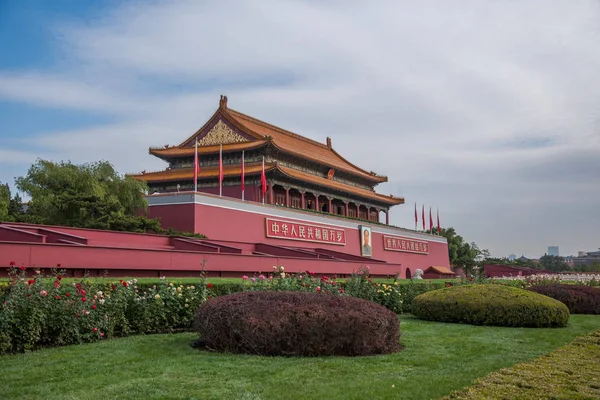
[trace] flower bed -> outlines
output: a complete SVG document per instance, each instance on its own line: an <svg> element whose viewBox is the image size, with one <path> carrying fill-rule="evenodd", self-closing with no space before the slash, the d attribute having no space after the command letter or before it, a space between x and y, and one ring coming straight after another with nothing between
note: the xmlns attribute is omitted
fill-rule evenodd
<svg viewBox="0 0 600 400"><path fill-rule="evenodd" d="M27 278L25 267L17 268L12 264L9 274L10 278L9 288L3 296L0 311L0 353L17 352L36 349L43 346L52 346L74 344L95 341L107 338L136 334L180 331L193 329L194 312L206 298L206 285L175 285L163 279L159 284L143 289L138 287L136 280L124 281L109 285L96 286L84 283L62 284L62 274L56 271L52 279L46 279L40 274L36 274L31 278Z"/></svg>

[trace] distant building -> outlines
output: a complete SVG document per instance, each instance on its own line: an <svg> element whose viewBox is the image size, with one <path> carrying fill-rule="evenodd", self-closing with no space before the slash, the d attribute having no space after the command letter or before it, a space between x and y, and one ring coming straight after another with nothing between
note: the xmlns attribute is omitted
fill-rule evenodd
<svg viewBox="0 0 600 400"><path fill-rule="evenodd" d="M600 247L598 251L582 252L578 252L578 257L573 257L572 261L574 266L583 265L587 264L600 263Z"/></svg>
<svg viewBox="0 0 600 400"><path fill-rule="evenodd" d="M551 256L559 256L559 246L548 246L548 249L547 254Z"/></svg>
<svg viewBox="0 0 600 400"><path fill-rule="evenodd" d="M513 261L518 257L514 254L510 254L508 257L508 259L511 261Z"/></svg>

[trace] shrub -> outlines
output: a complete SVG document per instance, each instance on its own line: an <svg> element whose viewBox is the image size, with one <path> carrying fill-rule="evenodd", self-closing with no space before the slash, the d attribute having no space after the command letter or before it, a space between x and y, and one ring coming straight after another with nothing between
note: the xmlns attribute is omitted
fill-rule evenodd
<svg viewBox="0 0 600 400"><path fill-rule="evenodd" d="M159 284L145 289L138 287L136 280L116 282L108 285L96 286L84 281L67 284L62 281L62 275L57 272L52 279L45 278L39 273L28 279L25 267L18 268L10 267L9 272L10 284L4 296L0 310L0 353L32 350L45 346L55 346L89 342L124 335L190 330L193 328L194 312L206 298L207 289L203 282L199 285L176 285L161 279Z"/></svg>
<svg viewBox="0 0 600 400"><path fill-rule="evenodd" d="M367 300L344 296L335 296L324 293L317 293L278 291L248 291L207 300L196 312L196 328L200 335L200 342L207 348L218 351L276 356L320 356L337 355L354 356L391 353L399 350L399 321L396 314L382 306Z"/></svg>
<svg viewBox="0 0 600 400"><path fill-rule="evenodd" d="M525 290L507 286L483 284L480 285L468 285L448 287L419 295L412 301L412 313L419 318L432 321L467 323L477 325L488 325L522 327L565 327L569 318L568 308L560 302L545 296Z"/></svg>
<svg viewBox="0 0 600 400"><path fill-rule="evenodd" d="M535 286L528 289L529 290L555 299L565 304L571 313L576 314L600 314L600 288L580 285L562 284L555 284L543 286Z"/></svg>

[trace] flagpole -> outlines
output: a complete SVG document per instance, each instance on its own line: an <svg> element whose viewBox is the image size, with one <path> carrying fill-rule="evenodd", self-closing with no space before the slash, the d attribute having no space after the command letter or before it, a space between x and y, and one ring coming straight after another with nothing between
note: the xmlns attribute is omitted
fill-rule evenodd
<svg viewBox="0 0 600 400"><path fill-rule="evenodd" d="M415 229L413 230L417 231L418 218L417 213L417 204L415 201Z"/></svg>
<svg viewBox="0 0 600 400"><path fill-rule="evenodd" d="M219 165L219 196L222 196L222 192L223 172L222 153L222 143L220 146Z"/></svg>
<svg viewBox="0 0 600 400"><path fill-rule="evenodd" d="M198 141L196 138L195 145L195 153L194 172L194 191L197 192L198 184L198 163L199 165L198 158Z"/></svg>
<svg viewBox="0 0 600 400"><path fill-rule="evenodd" d="M262 183L264 175L264 157L263 155L262 162L262 167L261 184L262 200L262 204L266 203L265 202L265 193L262 189L263 183Z"/></svg>
<svg viewBox="0 0 600 400"><path fill-rule="evenodd" d="M242 183L241 187L242 191L242 201L244 201L244 194L245 190L244 186L244 182L245 176L244 178L245 172L245 166L244 151L242 151Z"/></svg>

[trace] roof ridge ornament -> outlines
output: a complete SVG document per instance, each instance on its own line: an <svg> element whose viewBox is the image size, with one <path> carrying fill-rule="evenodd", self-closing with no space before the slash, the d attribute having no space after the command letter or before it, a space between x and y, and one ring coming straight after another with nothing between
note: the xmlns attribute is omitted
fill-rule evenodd
<svg viewBox="0 0 600 400"><path fill-rule="evenodd" d="M227 100L228 100L226 95L221 95L219 104L220 108L228 109L227 108Z"/></svg>
<svg viewBox="0 0 600 400"><path fill-rule="evenodd" d="M332 148L332 142L330 137L327 137L326 140L327 147L330 149Z"/></svg>

